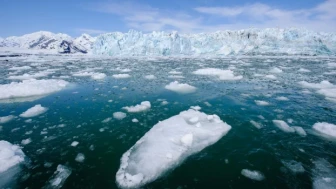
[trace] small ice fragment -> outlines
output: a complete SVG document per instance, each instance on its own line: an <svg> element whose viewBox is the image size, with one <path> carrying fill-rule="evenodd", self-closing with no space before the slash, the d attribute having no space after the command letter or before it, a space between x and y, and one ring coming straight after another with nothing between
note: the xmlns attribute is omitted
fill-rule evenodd
<svg viewBox="0 0 336 189"><path fill-rule="evenodd" d="M168 101L162 101L161 104L163 106L168 104Z"/></svg>
<svg viewBox="0 0 336 189"><path fill-rule="evenodd" d="M29 138L27 139L25 139L21 141L22 146L23 145L26 145L30 143L31 143L31 139Z"/></svg>
<svg viewBox="0 0 336 189"><path fill-rule="evenodd" d="M291 127L294 129L297 134L303 137L305 137L307 134L303 128L301 127L295 126Z"/></svg>
<svg viewBox="0 0 336 189"><path fill-rule="evenodd" d="M178 81L174 81L164 87L167 89L178 93L185 94L192 93L196 91L197 88L188 84L180 83Z"/></svg>
<svg viewBox="0 0 336 189"><path fill-rule="evenodd" d="M282 96L278 97L277 96L276 100L281 101L286 101L290 100L286 97Z"/></svg>
<svg viewBox="0 0 336 189"><path fill-rule="evenodd" d="M264 175L261 172L254 170L243 169L241 172L242 175L250 179L258 181L261 181L265 179Z"/></svg>
<svg viewBox="0 0 336 189"><path fill-rule="evenodd" d="M269 103L265 101L255 100L255 103L259 106L266 106L271 105Z"/></svg>
<svg viewBox="0 0 336 189"><path fill-rule="evenodd" d="M0 124L2 124L12 121L15 117L16 116L10 115L6 116L0 117Z"/></svg>
<svg viewBox="0 0 336 189"><path fill-rule="evenodd" d="M275 125L277 127L281 130L285 132L290 133L295 132L295 129L291 127L285 122L281 120L273 120L273 122Z"/></svg>
<svg viewBox="0 0 336 189"><path fill-rule="evenodd" d="M263 126L259 123L252 120L249 122L255 127L258 129L261 129L262 127Z"/></svg>
<svg viewBox="0 0 336 189"><path fill-rule="evenodd" d="M69 168L63 165L59 165L58 164L57 169L48 181L46 185L42 188L45 189L61 189L66 180L70 175L72 172L73 171Z"/></svg>
<svg viewBox="0 0 336 189"><path fill-rule="evenodd" d="M127 110L129 113L133 113L142 112L150 109L151 107L151 103L148 101L142 101L144 102L140 102L142 103L134 106L129 106L128 108L128 106L121 108Z"/></svg>
<svg viewBox="0 0 336 189"><path fill-rule="evenodd" d="M128 74L115 74L111 76L117 79L123 79L128 78L131 76Z"/></svg>
<svg viewBox="0 0 336 189"><path fill-rule="evenodd" d="M121 120L125 118L126 117L126 113L120 112L115 112L114 114L113 112L113 117L116 119Z"/></svg>
<svg viewBox="0 0 336 189"><path fill-rule="evenodd" d="M84 162L85 158L84 154L80 153L78 153L75 159L75 161L80 162L80 163Z"/></svg>
<svg viewBox="0 0 336 189"><path fill-rule="evenodd" d="M289 161L282 161L282 162L286 168L287 168L293 172L294 173L301 173L305 172L305 171L304 167L303 167L301 162L293 161L295 160L291 160Z"/></svg>
<svg viewBox="0 0 336 189"><path fill-rule="evenodd" d="M276 74L284 72L282 70L276 67L273 68L269 71L272 73L276 73Z"/></svg>
<svg viewBox="0 0 336 189"><path fill-rule="evenodd" d="M78 141L73 141L71 144L72 147L76 147L79 143Z"/></svg>
<svg viewBox="0 0 336 189"><path fill-rule="evenodd" d="M156 79L157 78L153 75L147 75L143 78L150 80Z"/></svg>
<svg viewBox="0 0 336 189"><path fill-rule="evenodd" d="M111 121L112 118L110 117L107 118L102 121L102 123L109 123L107 122Z"/></svg>
<svg viewBox="0 0 336 189"><path fill-rule="evenodd" d="M139 122L138 119L134 118L133 117L132 122L135 123Z"/></svg>
<svg viewBox="0 0 336 189"><path fill-rule="evenodd" d="M34 117L44 113L49 109L44 107L43 107L39 104L37 105L33 106L35 107L30 108L26 111L21 114L20 113L20 117L28 118L29 117Z"/></svg>
<svg viewBox="0 0 336 189"><path fill-rule="evenodd" d="M276 76L272 75L266 75L265 78L273 80L277 79Z"/></svg>

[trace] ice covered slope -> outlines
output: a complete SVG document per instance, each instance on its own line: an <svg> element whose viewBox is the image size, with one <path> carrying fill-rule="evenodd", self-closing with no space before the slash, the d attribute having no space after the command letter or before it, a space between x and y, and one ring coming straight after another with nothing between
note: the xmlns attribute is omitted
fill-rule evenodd
<svg viewBox="0 0 336 189"><path fill-rule="evenodd" d="M14 36L10 37L0 40L0 47L7 48L27 49L42 50L50 50L50 52L59 53L83 53L85 54L91 52L92 45L95 39L87 34L84 34L79 37L74 39L66 34L59 33L57 34L49 32L43 31L39 31L41 32L37 32L20 36Z"/></svg>
<svg viewBox="0 0 336 189"><path fill-rule="evenodd" d="M137 143L122 155L120 167L116 175L116 180L118 185L123 188L139 188L146 184L155 180L163 174L181 164L185 159L191 155L201 151L208 146L215 143L230 131L231 126L222 121L217 115L209 115L192 109L190 109L158 123L141 138L136 142Z"/></svg>
<svg viewBox="0 0 336 189"><path fill-rule="evenodd" d="M180 34L176 32L166 33L168 32L154 32L146 34L132 30L127 33L123 33L117 32L99 35L93 47L93 53L100 55L123 56L146 56L150 55L159 56L198 55L276 55L336 55L336 33L321 33L300 29L285 29L271 28L269 29L251 29L232 31L220 31L212 33L184 34Z"/></svg>

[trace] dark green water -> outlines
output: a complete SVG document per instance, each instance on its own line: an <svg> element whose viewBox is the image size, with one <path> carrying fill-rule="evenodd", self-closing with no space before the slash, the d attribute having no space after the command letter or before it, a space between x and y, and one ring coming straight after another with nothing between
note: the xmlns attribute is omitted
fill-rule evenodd
<svg viewBox="0 0 336 189"><path fill-rule="evenodd" d="M22 165L22 170L9 187L16 188L43 188L60 163L72 169L71 173L62 188L117 188L115 176L120 164L120 158L130 147L159 121L166 119L190 108L190 106L199 105L202 112L216 115L233 127L229 133L213 145L190 157L180 165L144 188L312 188L316 176L314 160L324 159L336 167L336 143L316 135L312 129L313 123L320 122L336 123L336 104L311 90L311 93L303 93L298 81L307 81L315 83L325 80L336 83L336 75L324 74L333 70L326 65L336 59L322 58L309 59L303 58L272 58L272 62L267 62L262 58L218 59L104 59L93 59L44 57L13 59L8 62L1 61L1 84L9 83L7 69L14 66L32 65L33 69L59 69L42 79L70 76L64 79L73 85L66 89L31 102L0 103L0 116L18 115L37 104L49 108L47 112L37 117L33 117L30 123L25 122L26 119L17 117L14 121L1 125L0 139L22 146L28 161ZM212 77L195 75L191 72L203 67L226 69L230 66L235 66L235 75L242 75L243 79L235 81L221 81ZM166 90L164 86L175 80L168 77L173 69L183 72L184 78L177 80L197 87L197 92L183 95ZM113 119L107 123L101 123L105 119L111 117L114 112L123 111L121 107L139 104L147 99L153 105L149 111L138 113L128 113L125 119L119 120ZM271 122L276 119L283 120L293 119L291 126L300 126L308 133L306 137L281 131ZM101 68L95 71L107 74L105 79L97 81L87 77L75 77L71 74L83 69ZM265 175L264 181L257 181L246 178L241 173L242 169L258 170ZM281 162L291 160L301 162L305 170L303 173L294 173ZM282 68L283 73L275 74L278 79L274 80L253 76L257 73L267 75L272 67ZM115 79L111 76L119 72L113 69L118 67L131 69L130 78L124 79ZM77 153L83 153L86 159L82 163L75 161ZM269 102L270 106L258 106L253 100L263 100ZM263 129L257 129L250 123L251 119L263 125ZM147 80L142 77L149 74L157 76L156 80ZM32 142L26 145L20 145L21 141L30 137ZM275 99L280 96L288 97L289 101L279 101ZM297 72L301 67L312 71L308 73ZM74 140L79 142L77 147L69 146ZM165 99L169 104L162 106L160 99ZM139 123L132 123L133 118L139 119ZM330 177L336 178L333 172ZM43 135L41 131L48 131ZM261 120L260 115L266 118ZM204 103L210 103L211 107Z"/></svg>

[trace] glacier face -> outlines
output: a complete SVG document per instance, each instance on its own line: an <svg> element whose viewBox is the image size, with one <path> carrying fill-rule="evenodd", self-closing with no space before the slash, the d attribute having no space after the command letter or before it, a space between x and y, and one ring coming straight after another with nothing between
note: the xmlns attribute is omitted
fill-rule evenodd
<svg viewBox="0 0 336 189"><path fill-rule="evenodd" d="M220 31L212 33L186 34L180 34L176 32L154 32L146 34L138 31L131 30L127 33L122 33L118 32L103 34L98 36L93 46L93 54L101 55L120 56L161 56L196 55L213 55L217 56L238 55L306 55L310 56L319 55L336 55L336 34L332 33L321 33L300 29L286 29L270 28L268 29L251 29L231 31Z"/></svg>
<svg viewBox="0 0 336 189"><path fill-rule="evenodd" d="M79 37L74 39L70 35L60 33L56 34L49 32L45 31L37 32L20 36L14 36L3 39L0 39L0 47L6 48L26 49L43 50L47 50L51 52L60 53L83 53L85 54L90 52L93 44L95 40L95 38L88 35L89 34L84 34Z"/></svg>

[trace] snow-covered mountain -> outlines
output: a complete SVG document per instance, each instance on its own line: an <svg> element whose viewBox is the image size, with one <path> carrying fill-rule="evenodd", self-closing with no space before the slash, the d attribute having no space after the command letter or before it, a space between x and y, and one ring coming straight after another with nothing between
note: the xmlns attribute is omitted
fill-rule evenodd
<svg viewBox="0 0 336 189"><path fill-rule="evenodd" d="M88 34L84 34L77 38L73 38L65 34L56 34L49 32L38 32L17 37L9 37L4 39L0 39L0 48L4 47L24 49L35 49L39 50L44 49L51 52L62 53L78 53L102 55L117 56L178 56L182 55L193 56L197 56L201 55L212 56L249 55L305 55L309 56L320 55L336 55L336 33L321 33L300 29L286 29L270 28L268 29L251 29L230 31L228 30L209 33L187 34L180 34L176 32L160 32L144 33L132 30L126 33L115 32L103 34L97 37L92 37Z"/></svg>
<svg viewBox="0 0 336 189"><path fill-rule="evenodd" d="M66 34L59 33L57 34L45 31L37 32L20 36L16 36L10 37L0 40L0 48L2 47L22 49L46 50L50 50L51 52L62 53L81 53L85 54L91 52L92 45L95 40L95 38L88 35L89 34L84 34L79 37L74 39Z"/></svg>
<svg viewBox="0 0 336 189"><path fill-rule="evenodd" d="M251 29L231 31L220 31L212 33L186 34L180 34L176 32L167 33L165 32L154 32L146 34L132 30L127 33L122 33L118 32L105 34L98 36L93 48L93 53L101 55L122 56L146 56L150 55L161 56L190 55L215 55L219 56L236 55L324 55L336 55L336 34L332 33L319 33L311 31L299 29L282 29L272 28L270 29Z"/></svg>

